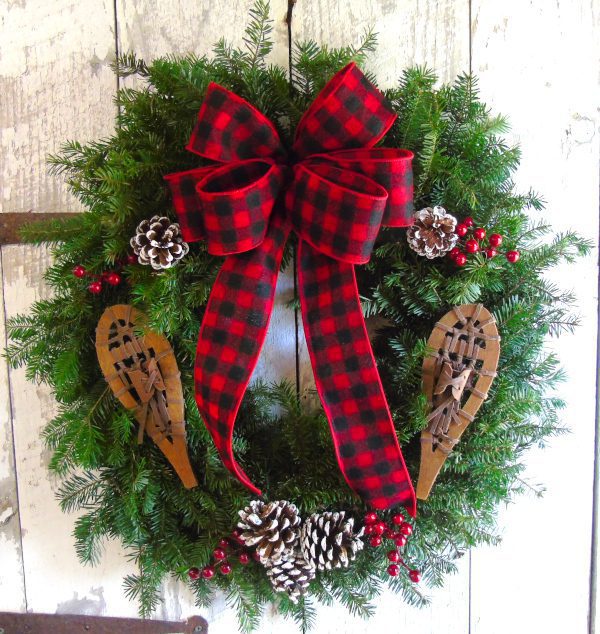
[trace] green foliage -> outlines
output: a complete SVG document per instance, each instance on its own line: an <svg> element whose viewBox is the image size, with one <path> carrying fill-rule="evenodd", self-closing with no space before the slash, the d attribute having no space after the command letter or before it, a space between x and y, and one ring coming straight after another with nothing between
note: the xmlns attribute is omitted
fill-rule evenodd
<svg viewBox="0 0 600 634"><path fill-rule="evenodd" d="M208 83L216 80L248 99L274 121L287 144L300 115L331 75L352 59L360 62L374 49L375 39L369 32L359 48L328 49L309 41L296 46L289 85L286 70L267 65L271 29L266 2L259 1L253 10L241 50L219 41L213 57L160 58L147 63L128 53L116 61L115 72L144 80L139 86L118 91L119 116L113 136L84 145L71 141L49 160L52 172L65 178L88 212L68 219L32 225L24 231L28 241L52 244L54 260L45 277L55 292L52 299L35 302L29 314L8 320L11 343L5 354L13 366L27 365L27 377L52 385L60 409L43 434L53 454L51 469L64 479L58 494L63 511L83 511L75 523L76 550L84 563L97 563L105 539L119 538L140 570L125 579L125 590L147 616L159 605L159 586L168 574L185 580L187 568L206 564L216 541L233 528L237 512L249 499L247 491L225 471L194 404L193 361L200 320L220 263L198 242L178 266L159 275L135 264L123 270L129 283L94 296L69 271L78 263L97 274L124 257L138 221L156 213L174 215L162 175L198 166L198 159L184 149ZM475 77L462 75L451 85L436 87L437 78L431 70L412 67L387 94L399 117L383 143L414 150L415 203L418 207L441 204L459 217L472 215L478 223L504 235L507 249L518 248L523 256L516 265L476 256L461 270L445 259L427 260L411 252L400 229L384 229L371 263L358 271L365 316L384 319L373 346L411 476L418 476L419 433L425 424L426 402L420 391L420 369L432 325L455 303L482 302L495 314L503 341L499 373L484 407L448 460L428 502L423 504L407 553L431 586L439 586L466 549L480 543L497 543L494 521L497 506L529 487L520 479L526 450L562 431L557 414L563 404L552 391L562 377L557 358L544 350L544 339L574 329L573 296L550 283L543 274L554 265L587 254L591 246L573 233L553 236L543 221L528 219L544 207L539 195L515 192L512 178L519 161L519 150L503 141L507 120L491 114L478 97ZM148 315L148 326L168 336L176 352L184 386L190 455L201 486L185 491L160 452L147 440L138 447L133 419L116 401L100 374L93 343L96 324L107 304L132 302ZM256 385L249 392L239 414L234 441L237 456L253 481L263 483L267 499L292 499L304 514L330 508L361 515L364 507L345 485L336 462L324 412L305 407L291 385ZM388 578L383 553L367 547L350 570L321 574L311 586L311 595L296 605L273 593L260 565L234 566L233 574L191 584L199 606L208 604L215 589L223 590L237 611L244 632L256 626L266 602L273 601L305 631L315 622L314 599L327 604L340 600L352 613L369 617L373 600L387 583L411 604L423 605L427 598L404 577Z"/></svg>

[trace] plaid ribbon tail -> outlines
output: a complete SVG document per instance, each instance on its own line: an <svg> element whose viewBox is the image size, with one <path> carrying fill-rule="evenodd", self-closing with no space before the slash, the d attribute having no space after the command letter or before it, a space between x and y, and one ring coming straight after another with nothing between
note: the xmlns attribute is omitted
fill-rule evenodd
<svg viewBox="0 0 600 634"><path fill-rule="evenodd" d="M299 240L298 277L303 324L317 389L330 425L339 466L349 486L375 509L385 509L398 504L404 505L411 516L416 517L416 500L414 490L402 455L369 340L360 304L353 265L323 255L305 241Z"/></svg>
<svg viewBox="0 0 600 634"><path fill-rule="evenodd" d="M289 222L277 211L271 218L264 240L258 247L246 252L227 256L214 284L207 306L200 331L195 366L195 384L197 405L226 468L254 493L261 494L235 460L232 445L233 428L239 408L263 345L273 307L276 283L286 240L290 230Z"/></svg>

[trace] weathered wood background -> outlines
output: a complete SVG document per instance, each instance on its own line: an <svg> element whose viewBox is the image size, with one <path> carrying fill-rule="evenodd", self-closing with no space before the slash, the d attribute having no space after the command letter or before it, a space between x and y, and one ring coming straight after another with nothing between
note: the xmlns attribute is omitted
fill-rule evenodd
<svg viewBox="0 0 600 634"><path fill-rule="evenodd" d="M370 64L383 86L392 84L407 64L426 64L435 68L444 82L469 68L479 75L482 93L495 110L510 113L514 131L510 137L523 145L523 164L518 176L518 185L542 191L549 204L546 216L559 231L571 227L598 241L598 118L599 0L345 0L296 0L292 24L293 37L337 45L359 40L364 29L373 25L381 43ZM584 325L575 334L550 345L560 354L570 378L562 391L569 404L564 416L573 433L553 441L545 451L531 451L527 479L547 486L545 498L525 497L501 512L504 545L494 549L476 549L463 558L459 574L447 580L446 588L432 593L432 607L421 611L406 607L398 597L383 596L373 626L390 632L498 634L508 632L582 633L593 630L592 535L595 421L597 268L594 256L574 266L562 266L552 277L577 291ZM116 52L131 49L148 58L171 52L208 52L219 33L238 43L251 0L172 0L168 3L157 0L2 0L0 52L1 212L51 212L79 210L61 182L47 175L43 158L68 137L84 141L110 133L115 113L112 97L118 83L108 67ZM130 568L117 544L110 544L100 567L83 569L77 561L70 536L74 518L62 515L53 497L57 484L47 473L48 454L40 441L40 431L55 409L48 389L28 383L23 370L9 371L4 360L0 364L0 610L134 616L137 609L124 598L120 579ZM5 341L4 321L47 293L41 277L48 261L46 250L16 244L0 248L0 347ZM278 308L258 371L265 377L295 374L294 316L283 307L292 289L285 276L280 283ZM174 619L196 613L187 590L172 583L164 586L164 602L158 616ZM365 631L365 623L347 616L342 608L322 608L317 633ZM272 61L288 64L287 0L272 0L276 44ZM212 633L236 631L234 615L218 601L207 615ZM265 614L262 632L294 631L275 614ZM301 341L301 384L308 384L312 378Z"/></svg>

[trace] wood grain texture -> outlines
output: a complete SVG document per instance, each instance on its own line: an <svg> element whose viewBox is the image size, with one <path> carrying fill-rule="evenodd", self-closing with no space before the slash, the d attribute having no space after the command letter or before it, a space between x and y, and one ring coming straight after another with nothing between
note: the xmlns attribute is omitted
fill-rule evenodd
<svg viewBox="0 0 600 634"><path fill-rule="evenodd" d="M0 207L3 212L59 212L81 209L62 181L48 175L45 163L46 153L56 151L67 138L85 141L105 135L113 128L116 110L111 98L117 83L108 65L115 57L114 13L112 0L74 2L67 0L46 3L39 0L3 3L2 38L0 44L0 79L3 98L0 120L3 188ZM109 545L102 567L85 570L76 558L72 536L74 518L62 514L54 495L58 484L47 472L48 456L40 437L41 431L56 410L48 388L29 383L22 369L10 372L14 442L23 544L22 558L28 602L19 608L46 612L103 614L109 609L112 614L135 616L137 609L122 596L121 577L135 570L126 560L121 550ZM50 260L46 250L28 246L11 246L2 248L4 302L8 316L26 311L33 300L48 294L42 276Z"/></svg>
<svg viewBox="0 0 600 634"><path fill-rule="evenodd" d="M0 610L24 611L26 606L25 588L22 561L21 535L16 476L13 448L13 439L8 365L6 359L0 357L0 559L2 571L0 575ZM4 348L6 341L4 306L4 295L1 283L2 261L2 252L0 246L0 348Z"/></svg>
<svg viewBox="0 0 600 634"><path fill-rule="evenodd" d="M563 287L576 290L583 324L576 332L550 344L570 377L558 392L569 403L562 418L572 433L553 440L545 451L533 450L526 456L527 468L524 478L531 483L543 483L547 490L544 498L520 498L501 515L499 524L504 528L504 542L500 548L479 549L472 554L472 634L489 634L499 632L566 632L577 634L587 632L592 500L595 373L597 277L596 254L574 265L562 265L549 277ZM523 157L516 183L523 189L533 186L548 202L544 217L557 232L572 228L598 243L598 105L600 97L597 79L600 5L596 0L547 1L539 0L499 2L473 0L473 71L479 75L482 95L495 110L509 114L514 131L509 138L521 144ZM567 530L557 535L557 523L566 522ZM499 610L498 605L511 607Z"/></svg>
<svg viewBox="0 0 600 634"><path fill-rule="evenodd" d="M313 40L320 44L335 47L359 44L365 31L372 29L378 36L379 46L367 65L367 69L375 73L380 86L387 87L395 84L405 66L426 65L436 70L441 81L451 81L459 73L469 69L469 0L349 0L345 2L333 2L329 0L297 0L293 14L293 41Z"/></svg>
<svg viewBox="0 0 600 634"><path fill-rule="evenodd" d="M112 0L52 0L25 0L18 2L2 0L0 7L2 18L2 37L0 41L0 93L3 99L0 114L0 172L3 185L0 200L0 211L68 211L80 207L70 195L61 181L48 175L45 163L46 155L56 151L65 140L76 138L84 142L107 133L107 122L114 117L115 109L111 99L116 83L108 64L114 59L113 7Z"/></svg>

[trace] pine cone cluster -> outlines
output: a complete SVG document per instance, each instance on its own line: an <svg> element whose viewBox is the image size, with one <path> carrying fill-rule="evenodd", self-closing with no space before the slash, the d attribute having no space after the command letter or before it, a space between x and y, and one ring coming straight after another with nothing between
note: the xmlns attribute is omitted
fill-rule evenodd
<svg viewBox="0 0 600 634"><path fill-rule="evenodd" d="M153 269L158 270L170 268L189 252L189 246L182 238L179 224L171 222L167 217L154 216L148 220L144 220L138 225L135 236L129 241L140 264L151 265Z"/></svg>
<svg viewBox="0 0 600 634"><path fill-rule="evenodd" d="M286 592L294 603L306 592L317 571L346 567L355 559L357 552L363 548L362 530L354 533L354 519L346 516L345 511L317 513L313 514L302 523L296 506L284 500L267 503L254 499L245 509L239 511L240 519L238 523L240 538L247 547L255 546L261 563L265 566L268 578L276 592Z"/></svg>
<svg viewBox="0 0 600 634"><path fill-rule="evenodd" d="M420 255L431 259L442 256L451 250L456 244L458 237L455 231L457 219L440 206L425 208L415 213L413 219L413 224L407 231L407 238L410 248Z"/></svg>
<svg viewBox="0 0 600 634"><path fill-rule="evenodd" d="M301 534L301 549L307 561L315 568L319 570L330 570L334 568L348 567L349 563L355 559L357 552L363 548L362 529L357 533L354 532L354 519L350 517L346 519L344 510L339 512L328 512L311 515L303 524Z"/></svg>

